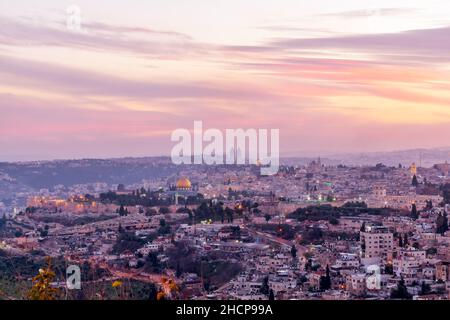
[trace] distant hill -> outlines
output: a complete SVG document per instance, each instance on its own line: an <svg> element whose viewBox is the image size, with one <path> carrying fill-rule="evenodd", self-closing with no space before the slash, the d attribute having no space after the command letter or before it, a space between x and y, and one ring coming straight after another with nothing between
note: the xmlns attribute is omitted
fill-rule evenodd
<svg viewBox="0 0 450 320"><path fill-rule="evenodd" d="M346 153L329 155L321 158L322 163L329 165L345 164L348 165L374 165L378 163L382 163L389 166L397 166L401 163L403 165L408 166L414 162L419 166L430 167L438 163L450 162L450 147L443 147L445 148L423 149L415 149L383 152L355 153ZM306 157L290 157L282 159L281 163L292 164L296 163L301 164L305 164L317 159L318 158Z"/></svg>

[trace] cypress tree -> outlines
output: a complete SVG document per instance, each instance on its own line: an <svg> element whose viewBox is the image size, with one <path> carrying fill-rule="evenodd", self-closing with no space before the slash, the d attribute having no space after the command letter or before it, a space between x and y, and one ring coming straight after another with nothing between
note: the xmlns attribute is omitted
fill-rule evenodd
<svg viewBox="0 0 450 320"><path fill-rule="evenodd" d="M411 218L415 220L418 219L419 215L418 214L417 207L415 203L412 204L411 213Z"/></svg>
<svg viewBox="0 0 450 320"><path fill-rule="evenodd" d="M418 180L415 174L412 179L412 186L417 187L418 185Z"/></svg>

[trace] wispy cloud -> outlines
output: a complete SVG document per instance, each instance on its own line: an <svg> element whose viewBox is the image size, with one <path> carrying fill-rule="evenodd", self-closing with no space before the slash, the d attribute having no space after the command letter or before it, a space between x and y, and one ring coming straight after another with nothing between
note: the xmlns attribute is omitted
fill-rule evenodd
<svg viewBox="0 0 450 320"><path fill-rule="evenodd" d="M424 63L441 63L444 61L449 61L449 57L447 53L450 49L450 27L444 27L440 28L414 30L396 33L372 34L331 37L311 38L307 39L297 38L292 38L278 39L271 42L270 45L280 49L289 50L322 49L349 50L356 52L377 55L383 55L385 54L396 55L400 61L403 56L409 57Z"/></svg>
<svg viewBox="0 0 450 320"><path fill-rule="evenodd" d="M395 16L409 14L413 13L417 13L419 10L415 8L368 8L370 9L358 10L352 10L339 12L327 13L318 14L317 16L322 17L348 18L366 18L374 15L383 16Z"/></svg>
<svg viewBox="0 0 450 320"><path fill-rule="evenodd" d="M274 94L228 84L207 84L197 80L189 83L179 81L165 82L137 80L116 77L87 70L82 70L64 66L21 59L0 55L0 74L7 78L9 83L21 86L55 90L72 94L115 97L124 97L143 100L150 99L172 99L189 98L204 99L249 100L272 99Z"/></svg>
<svg viewBox="0 0 450 320"><path fill-rule="evenodd" d="M34 22L27 19L11 18L0 16L0 44L8 46L15 46L64 47L98 51L129 52L145 56L172 59L180 55L186 56L202 50L201 44L193 43L189 36L182 33L167 31L160 31L139 27L117 26L96 22L85 22L81 31L71 31L64 24L57 22L51 24L40 21Z"/></svg>

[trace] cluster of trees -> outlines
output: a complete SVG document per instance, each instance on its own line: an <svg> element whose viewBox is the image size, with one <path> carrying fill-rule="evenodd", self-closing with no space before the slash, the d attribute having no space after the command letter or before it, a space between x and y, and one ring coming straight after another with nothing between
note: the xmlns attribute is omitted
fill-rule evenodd
<svg viewBox="0 0 450 320"><path fill-rule="evenodd" d="M338 223L338 219L342 216L357 216L362 214L377 215L383 215L387 216L394 213L398 213L398 210L389 208L369 208L365 202L348 202L340 207L335 207L329 204L323 205L309 206L305 208L299 208L288 215L289 218L301 221L321 221L319 220L329 221L334 224Z"/></svg>
<svg viewBox="0 0 450 320"><path fill-rule="evenodd" d="M397 299L408 300L412 299L412 296L408 291L404 281L403 277L402 277L397 285L397 287L393 289L392 290L390 296L391 299Z"/></svg>
<svg viewBox="0 0 450 320"><path fill-rule="evenodd" d="M318 244L322 243L324 234L323 233L321 229L316 227L311 227L313 228L308 228L304 233L303 231L302 237L301 244Z"/></svg>
<svg viewBox="0 0 450 320"><path fill-rule="evenodd" d="M411 213L411 218L415 220L418 219L419 215L416 204L414 203L412 204Z"/></svg>
<svg viewBox="0 0 450 320"><path fill-rule="evenodd" d="M43 222L47 224L52 223L58 223L63 225L67 227L70 227L78 225L84 225L90 223L103 221L115 218L117 217L114 215L103 215L103 214L99 216L95 215L73 216L74 217L52 216L34 217L34 220Z"/></svg>
<svg viewBox="0 0 450 320"><path fill-rule="evenodd" d="M405 233L403 237L402 236L400 233L398 236L398 243L399 247L407 247L409 244L408 235Z"/></svg>
<svg viewBox="0 0 450 320"><path fill-rule="evenodd" d="M112 191L110 191L105 193L101 193L98 200L102 203L113 203L118 205L129 206L136 206L138 205L146 207L161 206L166 205L166 206L171 204L171 199L163 199L159 197L160 191L155 191L151 192L146 190L146 193L134 192L131 194L118 194Z"/></svg>
<svg viewBox="0 0 450 320"><path fill-rule="evenodd" d="M162 267L163 269L161 262L160 262L156 253L150 252L147 256L144 263L144 270L147 272L154 273L158 273L162 272Z"/></svg>
<svg viewBox="0 0 450 320"><path fill-rule="evenodd" d="M7 221L5 213L0 220L0 230L5 227L6 227Z"/></svg>
<svg viewBox="0 0 450 320"><path fill-rule="evenodd" d="M412 179L412 186L417 187L418 187L419 183L416 175L414 175Z"/></svg>
<svg viewBox="0 0 450 320"><path fill-rule="evenodd" d="M216 202L211 201L207 202L203 202L195 209L194 209L192 213L196 223L197 222L210 219L214 221L218 221L232 223L234 219L236 211L232 209L228 207L228 206L224 208L224 203L220 201Z"/></svg>
<svg viewBox="0 0 450 320"><path fill-rule="evenodd" d="M419 211L416 204L414 203L413 202L411 209L410 217L415 220L417 220L419 217ZM428 211L426 210L430 210L434 207L433 206L432 200L426 200L426 204L423 210Z"/></svg>
<svg viewBox="0 0 450 320"><path fill-rule="evenodd" d="M117 212L117 214L118 212L120 216L127 216L129 213L127 208L123 208L125 207L122 205L121 205Z"/></svg>
<svg viewBox="0 0 450 320"><path fill-rule="evenodd" d="M329 266L327 264L326 269L326 274L320 278L319 286L321 291L329 290L331 287L331 278Z"/></svg>
<svg viewBox="0 0 450 320"><path fill-rule="evenodd" d="M260 225L255 225L255 228L259 228L261 230L265 232L270 233L286 240L293 240L295 237L298 230L292 226L287 224L278 224L280 225L272 224L258 224Z"/></svg>
<svg viewBox="0 0 450 320"><path fill-rule="evenodd" d="M272 289L270 289L269 282L269 278L267 275L265 278L264 276L263 282L260 289L260 293L265 295L269 297L267 298L272 301L275 300L274 293Z"/></svg>
<svg viewBox="0 0 450 320"><path fill-rule="evenodd" d="M203 276L204 288L207 291L217 288L229 281L242 271L242 267L239 263L226 260L220 252L213 253L205 257L202 257L197 254L196 249L183 242L175 242L174 247L167 252L168 258L169 256L168 266L176 271L177 275L179 276L183 273L194 273L199 276Z"/></svg>
<svg viewBox="0 0 450 320"><path fill-rule="evenodd" d="M142 239L134 235L134 233L128 232L126 232L120 225L119 228L119 233L118 238L112 249L112 252L116 254L120 254L126 251L129 251L134 253L137 249L141 248L147 241L151 241L152 239L150 238L146 239Z"/></svg>
<svg viewBox="0 0 450 320"><path fill-rule="evenodd" d="M445 232L449 230L448 222L448 218L446 213L444 212L443 214L439 214L436 220L436 233L443 235Z"/></svg>
<svg viewBox="0 0 450 320"><path fill-rule="evenodd" d="M160 219L160 225L158 230L158 234L163 236L171 233L171 226L164 220L166 219Z"/></svg>
<svg viewBox="0 0 450 320"><path fill-rule="evenodd" d="M440 186L440 190L442 194L443 198L443 204L450 204L450 183L448 183Z"/></svg>
<svg viewBox="0 0 450 320"><path fill-rule="evenodd" d="M309 206L305 208L299 208L287 216L290 218L293 218L302 221L307 221L305 220L314 221L325 220L338 219L341 213L337 208L330 205L320 205L316 206Z"/></svg>

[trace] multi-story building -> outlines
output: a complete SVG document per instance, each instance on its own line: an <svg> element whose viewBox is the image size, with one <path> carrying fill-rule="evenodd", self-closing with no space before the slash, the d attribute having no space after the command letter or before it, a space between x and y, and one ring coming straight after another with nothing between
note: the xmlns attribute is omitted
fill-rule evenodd
<svg viewBox="0 0 450 320"><path fill-rule="evenodd" d="M361 253L362 258L373 258L377 257L383 260L391 260L393 251L393 234L388 228L384 226L370 225L366 225L364 231L360 231Z"/></svg>

